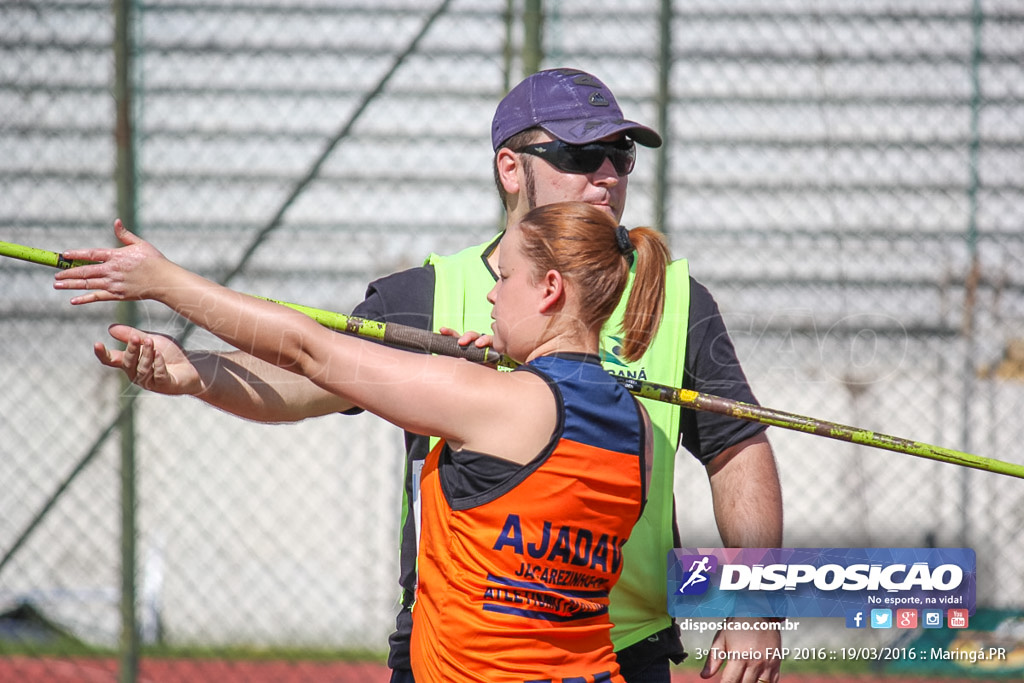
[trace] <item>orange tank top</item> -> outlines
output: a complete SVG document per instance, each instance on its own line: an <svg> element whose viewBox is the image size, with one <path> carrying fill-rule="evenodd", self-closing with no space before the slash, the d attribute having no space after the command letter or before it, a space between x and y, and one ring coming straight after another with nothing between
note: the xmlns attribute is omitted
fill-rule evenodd
<svg viewBox="0 0 1024 683"><path fill-rule="evenodd" d="M466 499L452 499L445 487L445 467L452 467L452 453L442 441L428 455L421 477L423 531L419 557L419 581L413 614L412 665L417 683L485 682L622 683L610 639L609 594L622 569L622 547L642 510L644 494L642 480L643 422L635 399L595 362L580 361L588 356L543 356L523 368L544 376L554 391L560 412L559 425L547 449L492 491Z"/></svg>

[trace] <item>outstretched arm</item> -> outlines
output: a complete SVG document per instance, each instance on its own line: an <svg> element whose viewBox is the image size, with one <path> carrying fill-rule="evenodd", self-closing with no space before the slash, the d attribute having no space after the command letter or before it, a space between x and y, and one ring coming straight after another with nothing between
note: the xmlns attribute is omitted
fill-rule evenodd
<svg viewBox="0 0 1024 683"><path fill-rule="evenodd" d="M542 381L525 372L514 378L465 361L399 351L327 330L308 317L289 308L227 289L171 263L151 245L131 233L117 220L114 233L125 246L119 249L94 249L66 252L65 257L96 262L57 273L56 288L90 290L70 300L77 305L101 301L149 299L158 301L232 345L264 361L308 377L319 386L389 420L410 431L433 434L447 439L456 448L472 440L472 448L499 446L495 454L508 450L507 442L516 425L536 425L539 417L549 416L553 425L553 399ZM552 432L539 428L543 440ZM504 419L493 420L499 411Z"/></svg>

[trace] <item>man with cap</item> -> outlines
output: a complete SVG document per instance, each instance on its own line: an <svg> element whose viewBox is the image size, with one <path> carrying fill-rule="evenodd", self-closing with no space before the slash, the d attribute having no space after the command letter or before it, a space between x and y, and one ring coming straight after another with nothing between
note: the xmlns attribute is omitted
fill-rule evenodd
<svg viewBox="0 0 1024 683"><path fill-rule="evenodd" d="M624 550L622 577L611 595L612 640L627 683L669 683L671 662L685 657L677 628L666 612L667 552L683 544L677 532L672 490L675 452L680 443L704 464L709 479L717 525L724 544L730 547L780 547L782 540L782 501L774 456L763 425L645 400L657 433L652 481L645 510ZM574 69L551 69L532 74L510 91L497 107L491 130L495 182L506 211L506 226L514 225L533 207L563 201L584 201L622 219L628 178L635 161L635 143L656 148L663 143L656 131L624 117L611 91L596 76ZM236 415L261 421L291 421L324 414L360 410L313 384L243 353L184 352L167 339L116 326L110 332L127 345L124 352L100 350L100 361L123 370L142 387L163 393L188 393ZM665 312L655 342L641 360L629 364L617 354L618 312L602 332L602 359L608 371L755 403L716 304L706 288L689 276L685 260L670 265ZM430 329L487 330L490 326L488 291L494 286L501 235L451 256L431 255L424 265L371 282L365 299L353 312L355 316ZM409 652L416 579L419 474L432 442L428 437L406 433L407 453L401 547L402 608L389 644L393 683L413 682ZM744 625L737 622L715 635L710 652L775 652L780 644L779 632L758 624ZM778 658L709 658L701 674L709 678L722 669L722 681L776 683L780 671Z"/></svg>
<svg viewBox="0 0 1024 683"><path fill-rule="evenodd" d="M652 483L645 512L624 549L623 575L611 596L612 636L624 678L630 683L669 682L671 661L680 661L684 653L676 630L666 611L667 553L679 544L672 491L674 455L680 442L705 465L712 491L717 524L726 547L780 547L783 538L781 493L774 458L762 425L646 401L658 434ZM492 122L493 167L496 184L506 211L506 225L513 225L534 206L569 200L589 202L622 219L628 181L635 159L635 143L654 148L663 143L656 131L625 118L610 89L593 75L574 69L552 69L532 74L510 91L499 104ZM614 334L619 319L610 320L601 339L605 368L615 374L632 372L651 381L755 402L715 303L707 289L688 276L685 260L672 263L665 312L655 345L631 368L617 355ZM430 314L432 329L480 330L489 328L489 310L483 298L493 281L501 237L447 257L430 256L426 266L373 283L356 315L394 319L388 312L417 310ZM714 640L713 651L767 652L779 646L778 630L721 631ZM770 658L758 661L729 660L723 680L776 680L779 662ZM415 597L415 565L406 560L414 555L415 515L406 515L403 533L403 605L410 607ZM390 664L396 672L393 681L412 680L397 672L409 667L405 657L411 621L403 610L391 640ZM407 464L406 501L416 501L417 464L430 447L411 438ZM394 299L412 292L429 293L429 303L395 306ZM703 675L712 676L724 662L709 659Z"/></svg>

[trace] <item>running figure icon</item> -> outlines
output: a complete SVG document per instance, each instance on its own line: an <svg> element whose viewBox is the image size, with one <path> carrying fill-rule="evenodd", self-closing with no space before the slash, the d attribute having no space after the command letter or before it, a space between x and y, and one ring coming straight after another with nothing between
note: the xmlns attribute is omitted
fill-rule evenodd
<svg viewBox="0 0 1024 683"><path fill-rule="evenodd" d="M706 574L711 570L709 556L703 556L699 561L695 560L688 569L689 575L686 581L679 587L679 593L685 593L689 587L698 584L708 581Z"/></svg>

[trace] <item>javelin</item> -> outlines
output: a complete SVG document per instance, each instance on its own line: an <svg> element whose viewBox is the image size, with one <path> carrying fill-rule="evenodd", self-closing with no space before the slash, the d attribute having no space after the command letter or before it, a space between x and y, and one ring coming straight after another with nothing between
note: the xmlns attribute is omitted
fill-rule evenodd
<svg viewBox="0 0 1024 683"><path fill-rule="evenodd" d="M843 441L1024 479L1024 466L929 444L716 396L641 380L612 375L635 396L676 405L690 409L716 413L736 418ZM374 340L400 348L463 358L473 362L493 364L505 368L516 367L517 362L488 348L458 346L457 338L395 323L383 323L263 297L256 297L286 306L306 315L329 329ZM93 263L89 261L70 261L57 253L0 241L0 256L6 256L38 264L64 269Z"/></svg>

